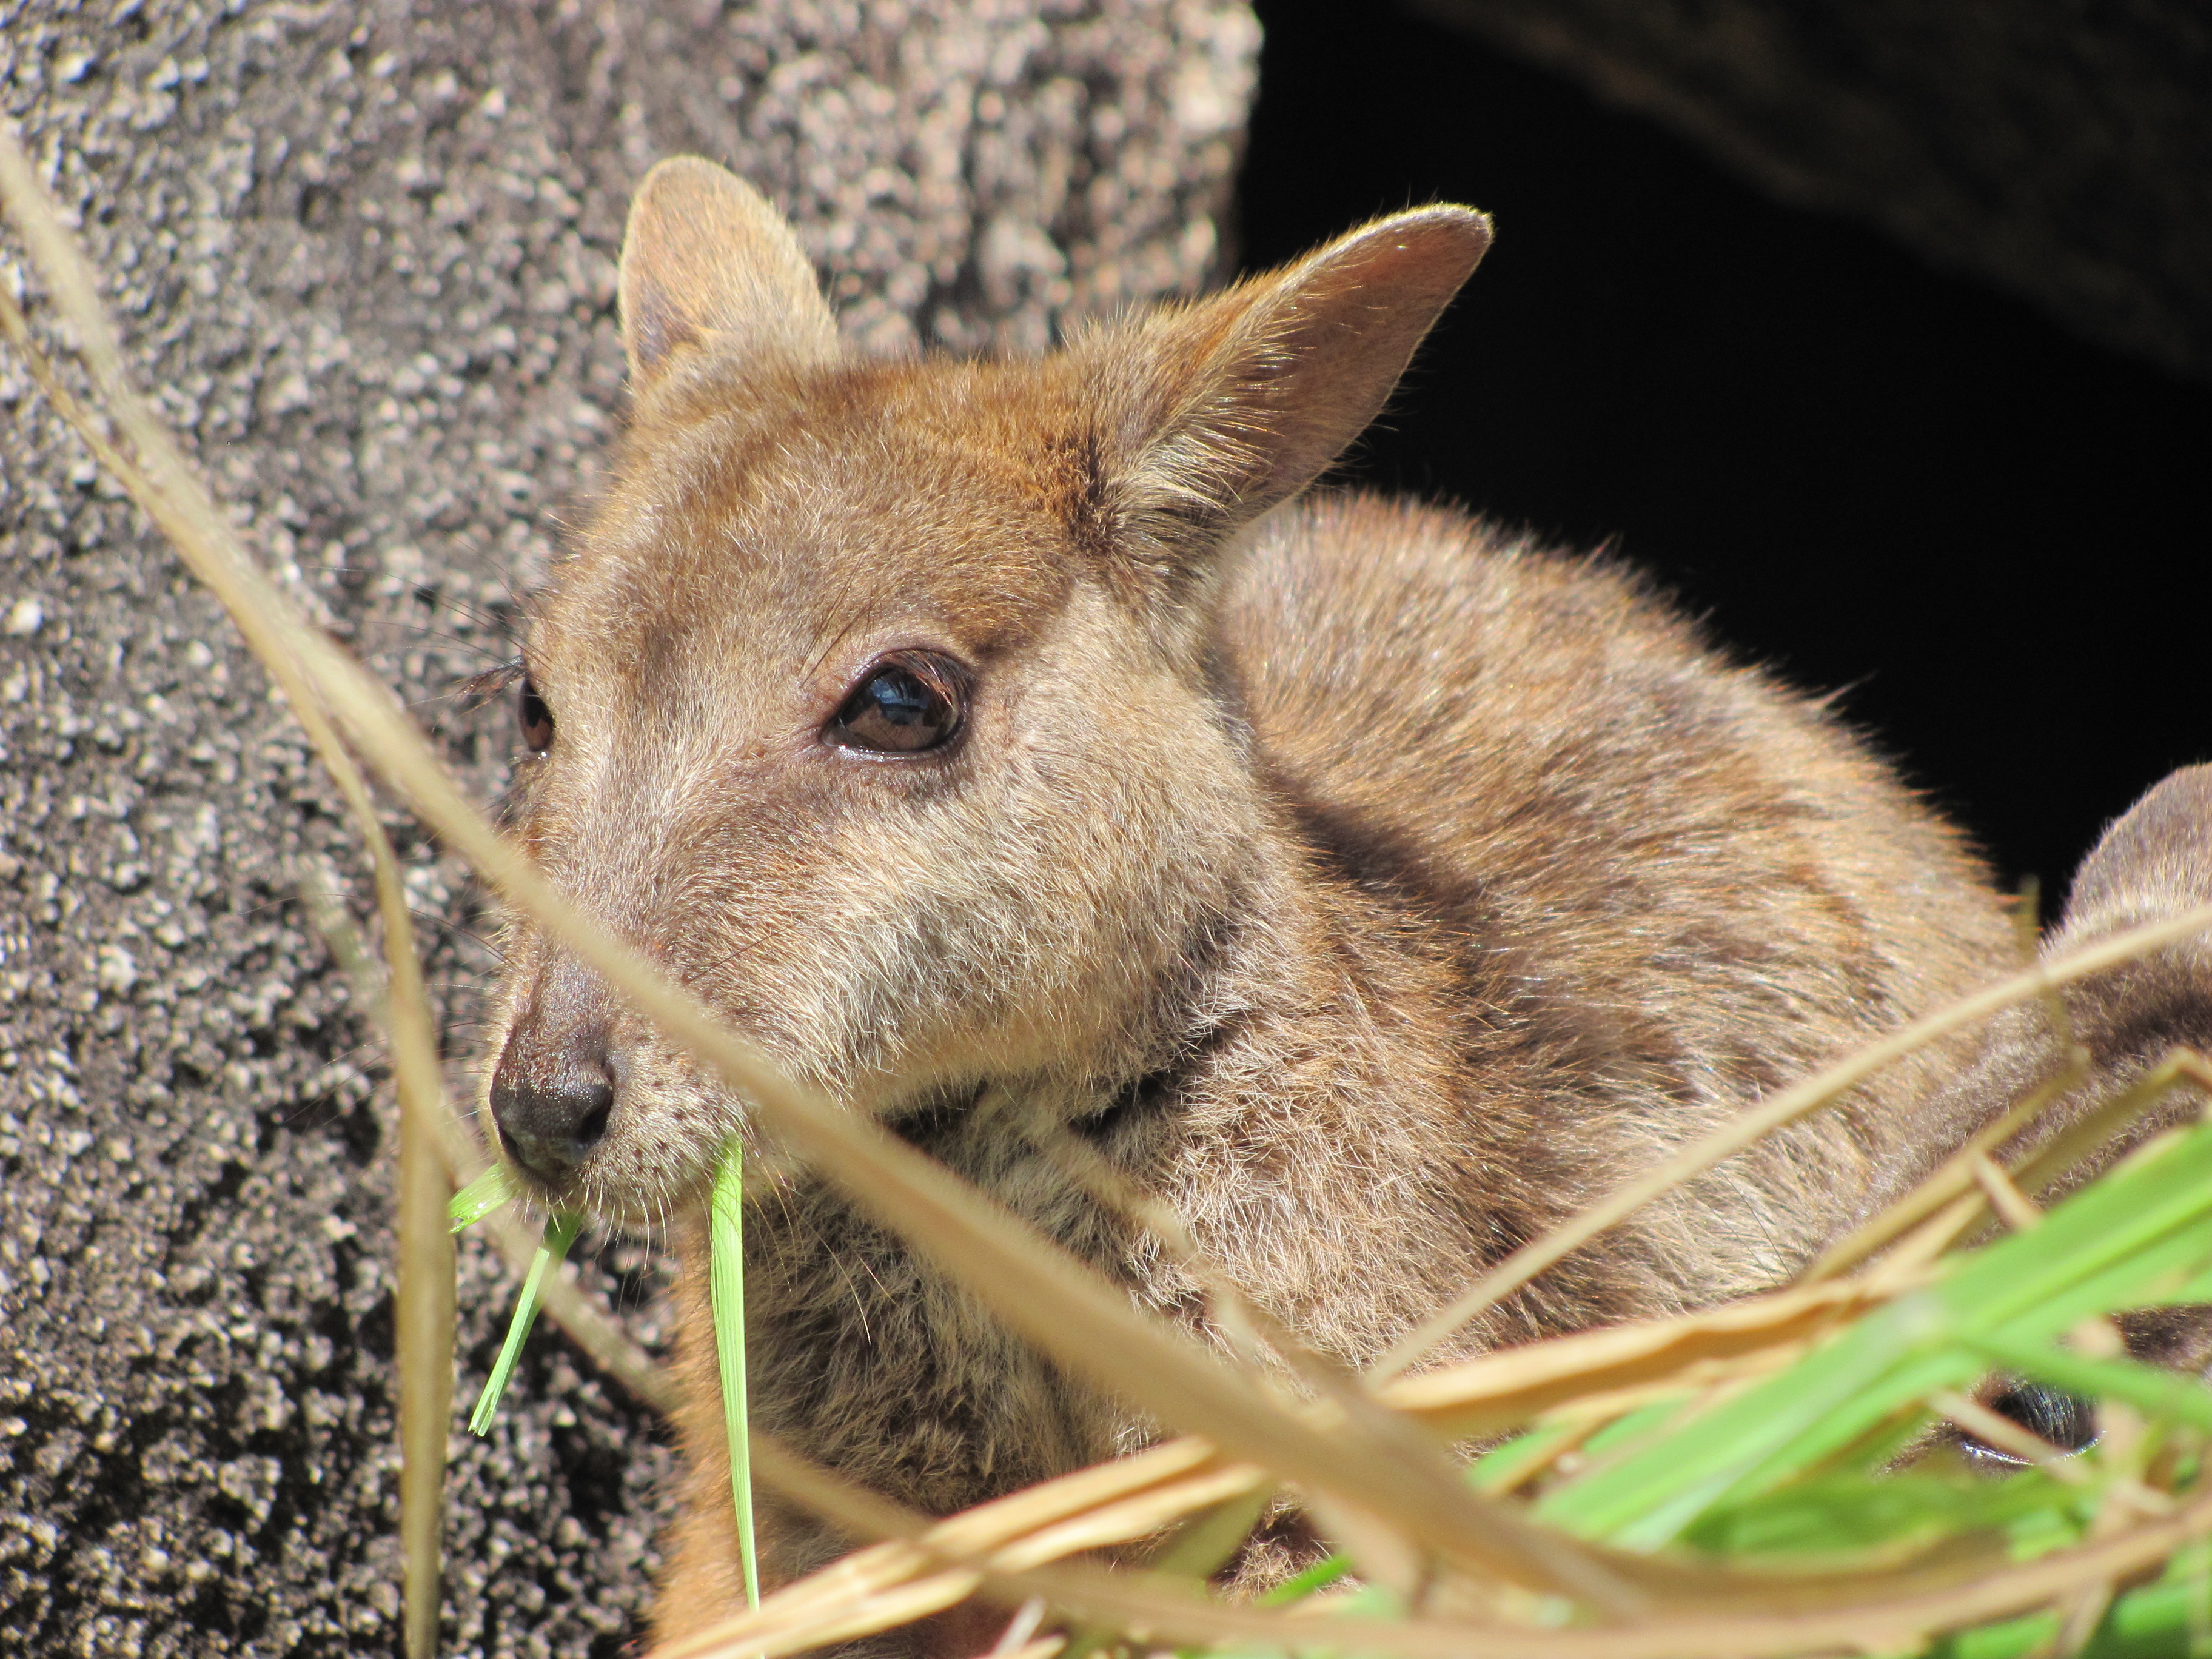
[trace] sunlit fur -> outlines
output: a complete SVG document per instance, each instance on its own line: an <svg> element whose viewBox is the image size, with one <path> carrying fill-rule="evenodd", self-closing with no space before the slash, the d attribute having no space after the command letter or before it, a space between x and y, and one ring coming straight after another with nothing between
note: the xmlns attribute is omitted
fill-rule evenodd
<svg viewBox="0 0 2212 1659"><path fill-rule="evenodd" d="M1379 222L1281 274L1084 336L1037 362L847 360L781 221L727 176L690 161L656 172L634 211L623 274L636 402L612 487L546 598L526 660L558 723L550 755L521 767L520 832L550 876L800 1075L884 1120L1169 1316L1218 1338L1203 1291L1152 1239L1074 1187L1022 1125L1067 1126L1174 1210L1217 1269L1312 1343L1350 1362L1371 1357L1510 1250L1673 1146L2004 965L2009 938L1978 866L1825 708L1721 655L1632 574L1434 507L1297 494L1370 418L1488 238L1476 215L1439 208ZM763 1145L747 1225L754 1407L763 1427L900 1500L944 1512L1142 1442L1155 1425L1012 1340L977 1304ZM738 1591L695 1215L712 1163L745 1109L518 922L491 1054L526 1080L598 1043L617 1091L607 1133L561 1198L634 1223L670 1222L689 1253L681 1310L691 1492L664 1583L659 1627L673 1636L730 1612ZM1913 1060L1579 1254L1470 1328L1454 1352L1713 1300L1775 1281L1850 1219L1911 1147L1956 1138L1923 1102L1952 1053ZM871 662L902 647L945 652L975 672L964 734L944 753L886 760L826 744L823 728ZM765 1566L771 1583L827 1559L832 1540L790 1516L772 1516Z"/></svg>

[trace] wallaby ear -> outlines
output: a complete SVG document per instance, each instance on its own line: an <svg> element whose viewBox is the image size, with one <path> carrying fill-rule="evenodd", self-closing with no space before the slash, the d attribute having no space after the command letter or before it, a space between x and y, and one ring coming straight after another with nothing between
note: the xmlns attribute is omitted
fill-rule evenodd
<svg viewBox="0 0 2212 1659"><path fill-rule="evenodd" d="M1292 495L1316 477L1378 413L1421 339L1481 258L1491 240L1490 220L1468 208L1440 204L1381 219L1289 266L1181 311L1162 313L1091 341L1109 412L1108 485L1139 515L1181 517L1213 532L1250 519Z"/></svg>
<svg viewBox="0 0 2212 1659"><path fill-rule="evenodd" d="M698 157L681 156L662 160L649 171L632 202L625 231L619 282L622 328L634 386L642 387L656 377L676 350L689 344L709 344L811 362L836 352L836 326L811 264L785 218L759 193L725 168Z"/></svg>
<svg viewBox="0 0 2212 1659"><path fill-rule="evenodd" d="M2106 830L2075 874L2064 914L2064 933L2091 937L2212 901L2212 763L2179 768L2155 786ZM2201 953L2212 952L2201 934L2191 947Z"/></svg>

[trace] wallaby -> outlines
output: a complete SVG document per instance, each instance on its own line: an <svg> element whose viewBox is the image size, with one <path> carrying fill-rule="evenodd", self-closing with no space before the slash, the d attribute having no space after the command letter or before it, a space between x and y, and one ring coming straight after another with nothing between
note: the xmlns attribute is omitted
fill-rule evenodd
<svg viewBox="0 0 2212 1659"><path fill-rule="evenodd" d="M1506 1252L1768 1091L2011 966L2013 934L1979 863L1825 705L1720 653L1634 574L1601 557L1562 556L1452 510L1349 495L1298 497L1368 422L1491 240L1482 215L1438 205L1388 216L1270 276L1085 331L1039 360L881 362L848 354L790 227L749 186L704 161L654 167L630 211L619 283L634 407L610 488L545 599L524 653L518 833L550 878L801 1078L890 1127L1121 1282L1139 1303L1221 1340L1189 1267L1072 1172L1069 1135L1179 1218L1212 1270L1316 1349L1358 1364L1432 1313ZM746 1216L752 1406L760 1424L848 1477L939 1513L1141 1444L1158 1425L1049 1363L772 1147ZM696 1212L744 1107L554 945L516 921L492 1045L488 1101L507 1152L549 1202L672 1229L690 1247L681 1288L690 1492L659 1604L665 1637L725 1617L740 1595ZM1440 1356L1723 1298L1783 1279L1928 1149L1954 1144L1987 1102L1943 1084L1970 1054L1965 1040L1920 1054L1574 1256L1478 1322ZM763 1571L771 1583L819 1565L841 1546L799 1516L764 1522Z"/></svg>

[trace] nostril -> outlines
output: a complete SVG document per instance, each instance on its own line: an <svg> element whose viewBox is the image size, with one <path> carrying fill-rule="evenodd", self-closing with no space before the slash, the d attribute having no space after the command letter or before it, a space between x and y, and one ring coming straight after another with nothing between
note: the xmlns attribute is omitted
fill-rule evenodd
<svg viewBox="0 0 2212 1659"><path fill-rule="evenodd" d="M543 962L520 999L491 1079L488 1102L504 1146L515 1163L563 1196L573 1175L609 1134L622 1073L607 994L597 978L571 959L556 955Z"/></svg>
<svg viewBox="0 0 2212 1659"><path fill-rule="evenodd" d="M586 1150L599 1142L605 1134L613 1102L613 1089L609 1084L600 1083L596 1087L596 1098L586 1109L576 1126L575 1137L581 1146Z"/></svg>

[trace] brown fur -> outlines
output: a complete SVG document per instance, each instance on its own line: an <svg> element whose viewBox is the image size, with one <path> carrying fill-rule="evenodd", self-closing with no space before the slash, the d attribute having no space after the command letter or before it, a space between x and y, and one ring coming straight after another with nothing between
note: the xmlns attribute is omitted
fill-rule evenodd
<svg viewBox="0 0 2212 1659"><path fill-rule="evenodd" d="M1215 1268L1319 1348L1360 1362L1589 1197L1789 1080L1985 978L2008 960L2008 932L1975 860L1824 708L1727 659L1622 568L1539 548L1454 512L1360 497L1294 498L1366 422L1488 239L1479 216L1439 207L1378 222L1274 277L1087 335L1041 361L875 362L844 358L787 228L726 173L689 161L657 168L634 210L622 283L637 400L614 487L549 599L526 655L558 734L520 782L521 834L553 879L801 1075L892 1126L1171 1318L1213 1332L1203 1288L1150 1237L1075 1186L1021 1126L1066 1127L1176 1212ZM1041 1358L811 1176L757 1146L746 1238L756 1413L802 1450L908 1503L943 1512L1142 1443L1154 1425ZM521 923L516 926L491 1097L510 1139L603 1086L612 1112L574 1167L538 1160L553 1196L623 1219L672 1223L686 1246L683 1332L691 1497L664 1584L659 1628L673 1637L729 1612L738 1590L695 1210L743 1107ZM1959 1055L1924 1054L1580 1253L1466 1332L1460 1351L1729 1297L1781 1279L1984 1103L1938 1086ZM926 757L864 757L823 742L825 723L884 652L926 646L965 664L974 685L963 736ZM820 1564L832 1540L784 1515L766 1543L772 1582Z"/></svg>
<svg viewBox="0 0 2212 1659"><path fill-rule="evenodd" d="M2012 1163L2129 1085L2180 1047L2212 1056L2212 936L2201 935L2064 988L2063 1030L2042 1000L2007 1010L1992 1019L1978 1055L1947 1088L1942 1114L1976 1128L2061 1073L2064 1043L2079 1045L2082 1076L2003 1155ZM2212 765L2197 765L2172 773L2106 830L2075 875L2062 917L2042 949L2046 958L2092 945L2137 924L2160 920L2212 902ZM2133 1316L2130 1332L2137 1353L2200 1370L2212 1359L2212 1323L2192 1313L2169 1317ZM2075 1186L2153 1129L2201 1110L2202 1100L2183 1094L2075 1174ZM1931 1170L1947 1147L1933 1142L1915 1148L1893 1170L1890 1184L1901 1191Z"/></svg>

